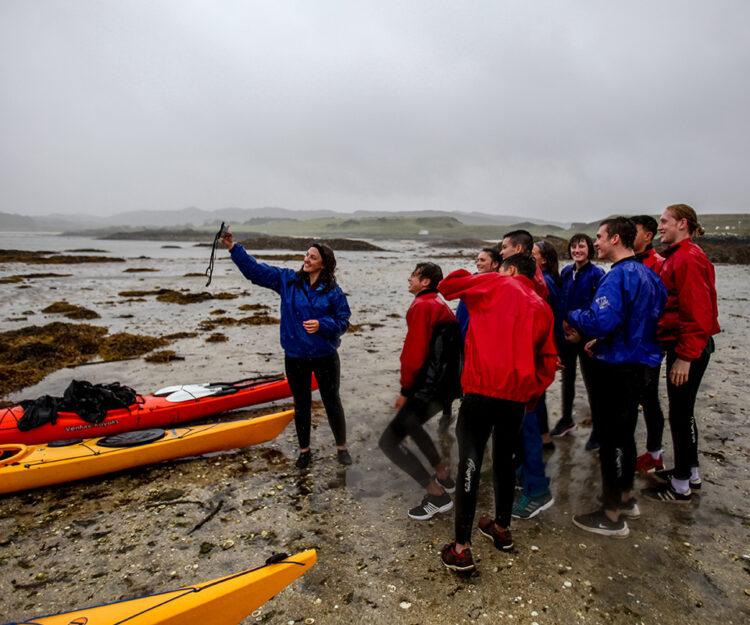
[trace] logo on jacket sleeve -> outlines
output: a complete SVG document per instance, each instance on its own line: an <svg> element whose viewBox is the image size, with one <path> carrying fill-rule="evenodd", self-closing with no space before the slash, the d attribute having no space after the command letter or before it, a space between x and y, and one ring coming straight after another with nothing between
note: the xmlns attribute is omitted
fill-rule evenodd
<svg viewBox="0 0 750 625"><path fill-rule="evenodd" d="M606 308L610 306L609 302L606 296L602 296L595 299L595 300L600 310Z"/></svg>

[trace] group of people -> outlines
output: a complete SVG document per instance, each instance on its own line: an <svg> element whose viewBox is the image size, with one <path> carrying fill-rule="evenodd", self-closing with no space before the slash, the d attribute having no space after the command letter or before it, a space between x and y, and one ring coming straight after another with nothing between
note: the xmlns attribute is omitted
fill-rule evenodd
<svg viewBox="0 0 750 625"><path fill-rule="evenodd" d="M484 451L491 436L495 515L479 517L477 529L501 551L512 550L511 517L532 518L554 503L541 453L575 428L572 410L577 362L580 366L592 414L592 431L585 448L599 453L602 483L601 506L593 512L573 516L573 523L583 530L614 537L628 536L627 520L640 516L634 489L635 471L653 471L660 484L640 491L646 499L685 504L701 486L694 408L697 392L714 346L712 336L719 332L714 268L693 239L703 233L694 210L685 204L668 206L658 222L649 216L611 218L602 222L594 240L582 233L572 237L567 248L573 261L560 272L555 247L519 229L504 236L499 249L487 247L478 253L475 274L460 269L443 278L441 267L431 262L418 263L407 282L413 300L406 314L407 332L401 355L401 391L395 403L396 414L381 436L379 446L390 460L414 479L425 491L421 503L407 512L412 519L425 520L455 507L455 540L442 549L443 565L463 573L475 568L470 546ZM304 469L311 463L310 438L311 374L315 374L342 465L352 463L346 444L346 424L339 394L340 367L337 350L351 314L345 296L336 283L334 252L321 243L312 245L299 272L258 263L228 233L222 240L241 272L254 283L274 290L281 295L281 338L287 375L295 403L295 421L300 449L297 466ZM461 396L456 428L459 455L457 472L452 475L423 425ZM664 419L659 400L659 374L664 355L675 468L664 469L662 446ZM550 431L544 395L558 369L562 371L562 416ZM647 450L637 456L635 434L639 405L643 406L647 430ZM651 243L658 231L666 248L659 256ZM607 273L591 262L595 254L611 266ZM429 466L404 444L410 438ZM460 299L455 315L445 300ZM524 491L514 504L516 485Z"/></svg>

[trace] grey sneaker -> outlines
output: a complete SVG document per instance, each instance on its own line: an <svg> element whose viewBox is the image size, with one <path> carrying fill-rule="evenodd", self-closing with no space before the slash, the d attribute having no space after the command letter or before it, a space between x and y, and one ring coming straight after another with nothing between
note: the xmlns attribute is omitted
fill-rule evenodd
<svg viewBox="0 0 750 625"><path fill-rule="evenodd" d="M534 517L554 504L554 498L549 491L547 493L535 496L522 496L518 502L513 506L512 513L513 518L528 519Z"/></svg>
<svg viewBox="0 0 750 625"><path fill-rule="evenodd" d="M629 534L629 530L626 522L621 516L616 522L609 519L603 510L598 510L591 513L580 515L575 515L572 520L576 526L586 531L606 536L610 536L618 538L626 538Z"/></svg>

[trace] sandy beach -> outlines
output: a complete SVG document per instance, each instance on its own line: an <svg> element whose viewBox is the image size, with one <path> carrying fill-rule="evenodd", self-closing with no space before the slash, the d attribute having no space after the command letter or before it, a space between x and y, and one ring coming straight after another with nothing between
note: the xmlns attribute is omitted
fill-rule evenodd
<svg viewBox="0 0 750 625"><path fill-rule="evenodd" d="M573 527L571 515L595 509L600 482L598 458L583 449L591 428L585 424L545 456L556 504L535 519L513 521L514 553L500 553L476 531L473 548L479 572L465 580L440 564L439 549L454 538L452 512L423 523L409 519L405 512L422 498L416 483L390 465L376 444L391 417L398 390L399 355L406 328L404 315L411 300L405 281L418 260L435 260L447 272L461 267L472 269L475 250L436 249L423 242L378 241L387 252L337 252L339 282L349 298L354 328L342 338L342 393L354 465L345 469L336 463L333 440L319 401L315 403L312 468L306 473L295 469L296 437L291 425L271 444L172 462L1 498L0 521L0 622L23 619L179 587L261 564L271 553L318 549L318 563L243 623L355 623L453 624L704 623L738 624L750 621L750 433L747 384L750 284L745 265L717 265L721 334L697 400L703 488L690 505L668 505L640 500L642 517L629 523L631 534L624 541L592 535ZM45 272L72 275L2 284L1 331L68 320L40 310L60 300L96 311L101 318L83 322L122 332L158 337L178 332L197 332L197 336L173 341L166 347L185 359L157 365L140 359L60 369L34 385L4 397L12 401L63 392L71 380L118 381L146 394L168 385L231 380L284 371L278 325L227 325L207 331L200 323L221 317L243 318L240 305L265 304L271 317L278 317L277 295L247 282L220 248L211 287L205 288L205 272L209 250L188 244L102 241L2 235L0 248L63 250L97 248L126 262L65 265L0 264L0 277ZM229 293L237 297L183 305L118 294L130 290L154 291L164 288L191 293ZM477 513L492 511L491 479L486 457ZM428 426L455 469L456 447L453 430L438 438L436 420ZM559 417L560 393L558 380L547 391L551 424ZM579 423L589 417L581 382L574 415ZM264 414L291 403L287 401L240 414ZM636 431L639 453L646 448L642 418ZM205 342L214 331L225 334L226 342ZM667 464L672 459L668 427L664 441ZM635 488L651 485L649 478L638 476ZM299 261L275 261L279 265L297 268ZM258 253L259 258L287 251Z"/></svg>

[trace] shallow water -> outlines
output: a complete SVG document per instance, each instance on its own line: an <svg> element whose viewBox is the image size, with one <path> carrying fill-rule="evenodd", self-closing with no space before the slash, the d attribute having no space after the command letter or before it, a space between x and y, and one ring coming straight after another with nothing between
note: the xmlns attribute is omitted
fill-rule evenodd
<svg viewBox="0 0 750 625"><path fill-rule="evenodd" d="M587 534L572 526L570 515L594 509L599 486L598 460L584 450L588 426L559 441L547 458L556 504L533 520L513 522L516 553L503 555L477 534L473 545L479 572L465 580L445 570L439 562L439 547L452 539L452 514L421 523L407 519L406 510L420 501L419 489L388 463L377 448L377 439L391 417L398 388L398 359L405 330L404 314L411 300L405 282L415 263L449 253L412 242L378 242L387 252L337 254L340 283L349 296L353 324L372 324L344 336L342 344L342 398L347 414L354 465L347 469L337 466L326 418L317 405L313 435L314 459L309 473L296 471L293 427L268 445L163 464L2 498L0 517L0 622L173 588L258 565L272 552L318 548L319 563L245 622L388 623L740 623L748 621L748 530L750 526L747 399L749 284L745 267L717 266L721 333L698 400L704 488L694 504L674 507L641 501L642 518L630 523L631 537L619 541ZM63 319L38 312L58 299L96 310L102 318L89 322L118 331L156 335L194 330L218 308L237 318L241 304L265 303L278 315L276 295L246 282L219 249L213 283L205 290L205 278L183 276L205 271L209 250L182 243L180 249L161 248L175 243L108 241L41 236L1 235L0 248L60 250L95 248L128 259L124 264L0 266L2 276L42 272L73 273L69 278L27 280L21 285L1 285L0 318L4 330ZM10 399L61 393L73 377L94 382L119 381L145 393L167 385L239 378L283 370L277 326L223 327L228 343L205 344L206 332L170 345L185 361L151 365L141 360L97 364L59 371ZM182 306L154 301L125 301L119 291L158 288L235 293L238 298ZM429 425L454 468L457 450L452 434L437 437L437 423ZM485 465L478 513L492 510L490 475ZM473 251L465 258L440 258L444 271L472 266ZM556 381L547 394L552 424L559 414L559 386ZM575 414L579 423L588 416L581 384ZM157 268L153 273L122 273L128 267ZM645 430L640 422L637 436L639 451L644 448ZM194 530L220 503L220 510L209 522ZM648 478L637 478L637 488L648 485ZM672 455L666 432L666 456Z"/></svg>

